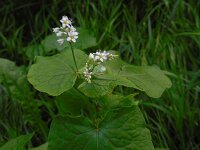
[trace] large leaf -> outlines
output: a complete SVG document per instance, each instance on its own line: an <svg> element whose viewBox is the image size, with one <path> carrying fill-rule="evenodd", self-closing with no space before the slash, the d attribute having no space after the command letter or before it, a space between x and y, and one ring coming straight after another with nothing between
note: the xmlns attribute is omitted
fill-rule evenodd
<svg viewBox="0 0 200 150"><path fill-rule="evenodd" d="M102 97L98 98L99 105L100 103L103 108L101 109L106 109L124 107L129 107L133 105L138 105L138 101L134 98L136 94L131 94L127 96L117 95L107 94L109 95L106 95Z"/></svg>
<svg viewBox="0 0 200 150"><path fill-rule="evenodd" d="M129 149L132 150L154 150L149 130L145 126L145 122L141 112L138 107L134 105L135 106L121 108L108 112L104 119L102 121L98 118L91 120L85 117L79 117L73 118L69 116L59 116L54 119L51 126L48 141L49 145L48 146L48 150L62 150L66 149L81 150L125 150Z"/></svg>
<svg viewBox="0 0 200 150"><path fill-rule="evenodd" d="M48 93L50 95L55 96L59 95L65 91L66 91L73 87L74 84L77 76L76 69L70 49L59 54L49 57L37 57L36 62L34 65L32 65L28 73L28 79L31 84L39 91ZM75 51L75 55L77 63L78 69L83 68L87 60L87 55L83 52L77 49Z"/></svg>
<svg viewBox="0 0 200 150"><path fill-rule="evenodd" d="M145 92L148 96L156 98L160 97L165 89L171 87L171 82L167 76L166 76L164 71L160 70L158 67L154 66L138 66L130 65L126 63L119 59L114 59L116 60L108 62L104 65L107 67L107 74L104 75L108 77L107 78L115 79L116 81L115 83L118 85L122 85L127 87L131 87Z"/></svg>
<svg viewBox="0 0 200 150"><path fill-rule="evenodd" d="M111 80L101 79L93 79L91 83L83 82L83 83L79 85L78 89L86 95L86 96L91 97L99 97L107 94L112 92L113 88L117 85Z"/></svg>
<svg viewBox="0 0 200 150"><path fill-rule="evenodd" d="M125 77L132 82L149 96L155 98L156 98L160 97L166 88L170 88L172 84L170 80L164 73L164 72L157 67L155 66L141 66L125 65L123 68L121 73L120 74L120 75Z"/></svg>
<svg viewBox="0 0 200 150"><path fill-rule="evenodd" d="M105 78L112 80L115 80L115 84L120 85L127 86L125 87L130 87L143 91L149 96L155 98L156 98L160 97L166 88L170 88L172 84L170 80L165 74L166 73L158 68L159 67L153 66L138 66L130 65L126 63L119 59L115 59L114 61L110 61L104 64L106 65L107 71L103 76L98 77Z"/></svg>
<svg viewBox="0 0 200 150"><path fill-rule="evenodd" d="M55 101L58 108L59 114L65 115L66 114L76 115L80 115L85 112L88 113L92 112L95 108L94 107L89 101L88 97L85 96L80 92L74 88L73 88L69 90L60 95L61 96L56 97L56 99Z"/></svg>
<svg viewBox="0 0 200 150"><path fill-rule="evenodd" d="M25 150L25 145L29 142L33 135L34 134L29 134L27 135L22 135L16 138L9 141L0 148L0 150Z"/></svg>
<svg viewBox="0 0 200 150"><path fill-rule="evenodd" d="M126 63L120 59L119 58L115 58L114 60L106 62L104 65L106 66L106 71L107 69L106 73L98 77L104 79L109 79L115 82L116 85L122 85L127 87L131 87L141 90L138 86L129 80L124 76L121 75L121 73L123 69L124 66L128 64Z"/></svg>
<svg viewBox="0 0 200 150"><path fill-rule="evenodd" d="M97 45L96 39L91 31L87 29L81 28L77 28L77 30L79 33L79 38L78 38L76 43L74 45L75 47L82 50L82 49L86 49Z"/></svg>

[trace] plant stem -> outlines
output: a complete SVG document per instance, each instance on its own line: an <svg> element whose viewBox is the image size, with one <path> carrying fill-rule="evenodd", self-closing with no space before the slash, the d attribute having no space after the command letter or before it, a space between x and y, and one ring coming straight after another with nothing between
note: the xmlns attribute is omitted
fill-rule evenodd
<svg viewBox="0 0 200 150"><path fill-rule="evenodd" d="M73 47L71 43L70 44L69 42L70 46L72 52L73 58L75 64L76 70L78 73L78 69L76 61Z"/></svg>

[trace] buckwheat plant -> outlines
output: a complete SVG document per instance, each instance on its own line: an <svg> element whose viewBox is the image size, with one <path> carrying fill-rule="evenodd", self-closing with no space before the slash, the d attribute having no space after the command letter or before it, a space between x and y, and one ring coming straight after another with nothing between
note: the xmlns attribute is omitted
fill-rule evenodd
<svg viewBox="0 0 200 150"><path fill-rule="evenodd" d="M155 98L159 98L166 88L171 88L171 80L165 75L166 71L162 71L156 66L137 66L129 64L122 60L116 51L100 50L94 53L85 54L84 50L89 48L91 49L97 45L96 39L90 30L84 29L80 27L76 29L72 24L72 20L65 16L60 20L62 26L53 28L54 34L49 38L45 39L46 45L54 50L61 48L56 45L61 45L64 47L62 51L52 56L38 56L35 63L30 68L28 75L28 81L33 85L35 89L55 97L55 103L58 111L58 115L54 117L50 127L50 131L48 137L48 150L71 150L75 149L80 150L113 150L117 149L124 150L155 150L151 140L151 134L146 126L144 118L138 106L140 104L135 95L141 95L146 94L150 97ZM124 95L128 87L132 93ZM57 41L59 44L53 44Z"/></svg>

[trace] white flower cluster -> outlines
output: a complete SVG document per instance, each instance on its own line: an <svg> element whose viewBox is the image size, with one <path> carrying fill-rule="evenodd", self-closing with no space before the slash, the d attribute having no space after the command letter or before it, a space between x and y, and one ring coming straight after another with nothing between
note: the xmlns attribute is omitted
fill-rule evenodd
<svg viewBox="0 0 200 150"><path fill-rule="evenodd" d="M115 58L113 57L116 56L112 54L105 51L101 52L102 51L99 51L95 53L90 53L89 55L89 59L95 62L97 62L97 64L99 64L107 60L111 60Z"/></svg>
<svg viewBox="0 0 200 150"><path fill-rule="evenodd" d="M101 52L102 51L98 51L95 53L90 53L89 55L89 59L86 64L84 73L85 80L89 83L91 83L91 80L93 72L94 67L101 64L102 62L114 59L117 55L114 55L105 51ZM100 73L101 72L105 72L106 70L106 68L105 67L101 65L99 68Z"/></svg>
<svg viewBox="0 0 200 150"><path fill-rule="evenodd" d="M69 42L74 42L75 44L77 37L78 39L78 34L79 34L76 30L72 25L72 22L67 16L63 16L61 20L60 21L62 24L62 26L60 27L53 28L53 32L56 33L56 34L59 39L56 41L60 44L63 44L65 40Z"/></svg>

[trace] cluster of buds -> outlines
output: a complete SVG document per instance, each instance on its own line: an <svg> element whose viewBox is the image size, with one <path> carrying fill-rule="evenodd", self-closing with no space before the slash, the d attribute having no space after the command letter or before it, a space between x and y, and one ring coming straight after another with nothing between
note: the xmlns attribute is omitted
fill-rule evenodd
<svg viewBox="0 0 200 150"><path fill-rule="evenodd" d="M91 70L89 65L90 64L86 63L85 70L83 73L84 73L85 80L89 83L91 83L92 71L89 70Z"/></svg>
<svg viewBox="0 0 200 150"><path fill-rule="evenodd" d="M56 41L60 44L63 44L65 40L69 42L74 42L75 44L77 37L78 39L78 32L76 32L76 29L72 26L72 22L67 16L63 16L61 20L60 21L62 24L62 26L60 27L53 28L53 32L57 34L56 35L59 39Z"/></svg>
<svg viewBox="0 0 200 150"><path fill-rule="evenodd" d="M106 68L100 64L106 61L108 61L113 59L118 55L114 55L105 51L101 52L102 51L99 51L95 53L90 53L89 55L89 59L86 64L85 69L83 73L84 73L85 80L89 83L91 83L91 80L94 68L96 67L94 66L101 65L99 66L99 72L105 72L106 70Z"/></svg>

